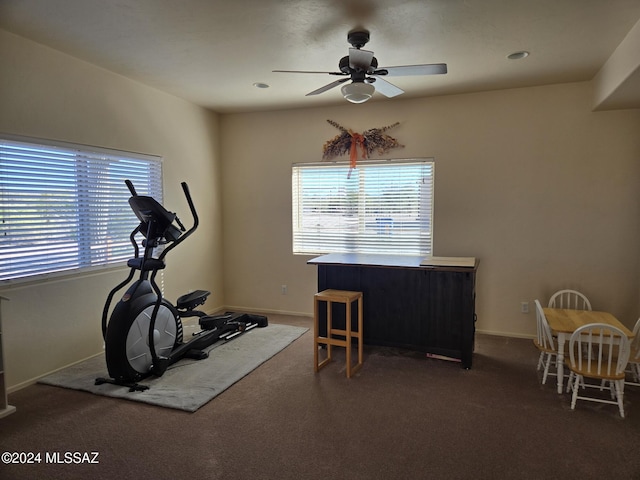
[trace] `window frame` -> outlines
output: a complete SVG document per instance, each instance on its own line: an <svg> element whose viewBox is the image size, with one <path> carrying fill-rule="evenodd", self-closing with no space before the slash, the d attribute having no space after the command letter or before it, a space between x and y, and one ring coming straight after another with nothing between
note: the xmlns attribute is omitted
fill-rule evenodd
<svg viewBox="0 0 640 480"><path fill-rule="evenodd" d="M435 171L435 158L429 157L359 161L353 170L349 161L341 161L292 164L292 251L294 255L320 255L332 253L341 253L427 256L432 254ZM315 180L311 175L320 173L327 170L326 179ZM322 197L328 206L320 206ZM357 182L357 185L346 186L348 182ZM411 167L403 171L392 168ZM305 196L304 190L314 192ZM338 212L332 214L331 207Z"/></svg>
<svg viewBox="0 0 640 480"><path fill-rule="evenodd" d="M125 178L131 177L139 195L151 195L162 204L163 190L163 158L158 156L39 138L0 133L0 237L0 287L47 280L64 276L77 276L103 270L122 267L134 252L128 236L139 223L128 204L130 193L124 182ZM66 238L59 246L69 248L69 261L62 260L62 249L55 251L57 244L44 225L51 220L38 220L35 225L36 229L30 234L20 233L18 223L27 221L27 216L34 218L33 211L27 213L23 203L16 209L16 203L28 201L39 202L45 217L52 218L51 212L67 215L70 222L63 234ZM64 201L52 200L45 208L40 197L44 196L40 182L46 181L49 174L41 167L45 164L58 172L51 175L56 183L47 194L68 196L68 208L63 210ZM41 265L35 252L28 253L26 273L11 263L21 251L27 252L39 243L48 245L51 239L51 245ZM100 247L95 238L109 240L109 246ZM3 248L14 250L2 259ZM31 166L26 157L34 154L34 162ZM33 175L28 178L29 169L33 169ZM7 236L15 239L2 242ZM46 160L52 151L51 160Z"/></svg>

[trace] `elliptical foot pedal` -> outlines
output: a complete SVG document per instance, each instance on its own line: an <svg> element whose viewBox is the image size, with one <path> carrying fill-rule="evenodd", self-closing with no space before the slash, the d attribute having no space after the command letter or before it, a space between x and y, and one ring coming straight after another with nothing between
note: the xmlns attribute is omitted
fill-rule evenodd
<svg viewBox="0 0 640 480"><path fill-rule="evenodd" d="M210 294L210 291L200 290L195 291L181 296L177 299L176 308L180 310L191 310L200 305L205 303L207 298Z"/></svg>

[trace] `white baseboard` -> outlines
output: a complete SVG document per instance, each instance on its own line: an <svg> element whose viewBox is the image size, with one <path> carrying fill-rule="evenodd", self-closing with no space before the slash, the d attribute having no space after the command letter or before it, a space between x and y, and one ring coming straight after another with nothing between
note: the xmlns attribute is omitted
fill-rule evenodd
<svg viewBox="0 0 640 480"><path fill-rule="evenodd" d="M479 329L476 329L476 333L497 336L513 338L534 339L536 335L519 334L515 333L503 332L492 331Z"/></svg>

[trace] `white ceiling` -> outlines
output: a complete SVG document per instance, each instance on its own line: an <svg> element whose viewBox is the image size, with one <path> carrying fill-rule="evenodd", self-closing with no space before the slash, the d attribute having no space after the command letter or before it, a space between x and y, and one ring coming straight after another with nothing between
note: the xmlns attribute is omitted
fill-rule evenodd
<svg viewBox="0 0 640 480"><path fill-rule="evenodd" d="M438 95L591 80L640 18L640 0L0 0L0 27L73 56L219 112L248 111L345 103L338 87L312 98L304 95L336 79L330 75L272 73L273 69L335 71L340 58L348 54L347 31L359 26L371 31L371 41L363 48L373 50L380 66L432 63L447 63L449 71L446 75L415 77L394 77L389 80L407 92L399 98ZM632 78L621 107L640 108L640 82ZM505 57L518 49L530 51L529 58L513 61ZM270 89L259 89L252 85L257 82L269 83ZM394 101L376 93L371 101Z"/></svg>

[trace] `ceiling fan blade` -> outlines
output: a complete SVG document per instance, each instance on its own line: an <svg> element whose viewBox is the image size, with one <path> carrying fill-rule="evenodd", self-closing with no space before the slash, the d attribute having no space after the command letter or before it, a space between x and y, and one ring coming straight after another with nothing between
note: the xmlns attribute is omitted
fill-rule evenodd
<svg viewBox="0 0 640 480"><path fill-rule="evenodd" d="M344 76L349 74L342 72L338 72L316 71L305 71L279 70L272 70L272 72L277 73L301 73L320 74L324 74L335 75Z"/></svg>
<svg viewBox="0 0 640 480"><path fill-rule="evenodd" d="M374 54L372 51L363 50L354 48L349 48L349 67L353 69L360 69L366 72L371 65Z"/></svg>
<svg viewBox="0 0 640 480"><path fill-rule="evenodd" d="M376 91L389 98L392 98L405 92L395 85L385 80L378 76L374 76L375 80L374 84Z"/></svg>
<svg viewBox="0 0 640 480"><path fill-rule="evenodd" d="M385 67L376 70L376 75L383 75L386 70L386 76L407 76L422 75L445 74L447 73L447 65L443 63L438 64L409 65L405 66Z"/></svg>
<svg viewBox="0 0 640 480"><path fill-rule="evenodd" d="M317 95L323 93L337 86L346 81L350 80L350 78L344 78L335 81L331 83L309 93L304 96L308 96Z"/></svg>

